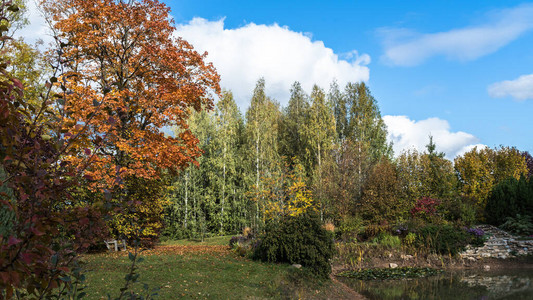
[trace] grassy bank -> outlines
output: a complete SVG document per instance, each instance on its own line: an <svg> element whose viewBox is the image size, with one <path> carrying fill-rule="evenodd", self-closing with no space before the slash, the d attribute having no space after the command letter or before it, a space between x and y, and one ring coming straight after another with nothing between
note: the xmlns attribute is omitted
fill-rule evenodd
<svg viewBox="0 0 533 300"><path fill-rule="evenodd" d="M184 240L166 242L152 250L143 252L141 256L145 260L138 264L139 282L132 287L134 291L143 292L143 282L152 288L159 289L157 299L291 299L297 298L314 299L356 299L351 290L347 290L337 281L321 282L313 279L303 270L297 269L285 264L271 264L254 261L237 255L226 246L230 237L216 237L201 242ZM131 265L126 252L108 253L92 254L83 257L87 271L87 299L107 299L107 294L116 297L124 283L124 278Z"/></svg>
<svg viewBox="0 0 533 300"><path fill-rule="evenodd" d="M152 288L159 288L159 299L175 299L179 298L196 299L210 298L215 299L242 299L248 297L269 297L273 295L276 286L286 272L287 266L257 263L222 252L202 251L198 253L191 252L180 254L179 250L175 252L148 253L142 256L145 260L139 265L140 282L148 284ZM114 295L118 294L120 287L124 285L124 277L131 263L126 255L92 255L84 258L87 263L87 282L89 287L86 291L89 299L98 299L108 293ZM142 292L142 284L135 284L133 290Z"/></svg>

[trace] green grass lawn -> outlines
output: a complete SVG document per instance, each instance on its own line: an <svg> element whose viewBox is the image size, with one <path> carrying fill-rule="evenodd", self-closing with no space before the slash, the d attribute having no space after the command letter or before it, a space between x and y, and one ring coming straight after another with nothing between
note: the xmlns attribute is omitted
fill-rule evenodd
<svg viewBox="0 0 533 300"><path fill-rule="evenodd" d="M157 299L228 299L269 298L274 296L276 288L290 266L284 265L260 263L236 256L232 253L203 253L172 254L142 255L145 260L138 265L139 281L147 284L152 288L160 288ZM128 271L131 263L126 255L93 254L84 257L87 269L87 299L100 299L110 293L112 297L116 297L124 283L124 277ZM132 290L142 291L142 284L136 284Z"/></svg>
<svg viewBox="0 0 533 300"><path fill-rule="evenodd" d="M251 260L237 255L226 246L231 236L208 238L202 242L185 240L164 242L157 248L139 255L145 260L138 264L139 282L133 285L132 290L144 295L143 282L151 288L159 288L157 299L291 299L295 298L308 299L342 299L351 298L340 290L336 284L329 281L323 282L307 277L305 271L296 269L286 264L270 264ZM132 264L126 252L107 252L99 254L87 254L82 257L86 270L86 299L107 299L108 294L113 298L118 296L125 282L124 278Z"/></svg>

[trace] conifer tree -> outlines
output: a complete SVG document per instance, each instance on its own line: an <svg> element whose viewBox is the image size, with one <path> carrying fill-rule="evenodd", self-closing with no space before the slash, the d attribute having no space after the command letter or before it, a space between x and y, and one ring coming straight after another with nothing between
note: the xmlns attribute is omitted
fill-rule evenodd
<svg viewBox="0 0 533 300"><path fill-rule="evenodd" d="M305 158L305 153L306 141L304 135L305 123L308 118L309 110L309 101L308 97L303 90L299 82L294 82L291 88L291 95L287 106L284 110L280 126L280 151L281 155L286 157L290 162L293 158L297 158L300 162L303 162Z"/></svg>

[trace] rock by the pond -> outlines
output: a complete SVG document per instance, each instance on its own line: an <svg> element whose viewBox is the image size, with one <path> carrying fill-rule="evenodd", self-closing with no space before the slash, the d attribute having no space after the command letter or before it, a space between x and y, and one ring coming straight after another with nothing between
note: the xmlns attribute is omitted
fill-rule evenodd
<svg viewBox="0 0 533 300"><path fill-rule="evenodd" d="M529 255L533 254L533 240L519 240L514 236L491 225L481 225L476 228L482 229L485 234L489 236L488 240L485 242L484 246L475 248L469 245L464 252L460 253L461 257L473 262L472 258L476 260L482 258L496 258L503 259L515 257L518 255Z"/></svg>
<svg viewBox="0 0 533 300"><path fill-rule="evenodd" d="M292 267L299 269L303 266L300 264L292 264Z"/></svg>
<svg viewBox="0 0 533 300"><path fill-rule="evenodd" d="M394 263L389 263L389 267L392 268L397 268L398 266L398 264Z"/></svg>

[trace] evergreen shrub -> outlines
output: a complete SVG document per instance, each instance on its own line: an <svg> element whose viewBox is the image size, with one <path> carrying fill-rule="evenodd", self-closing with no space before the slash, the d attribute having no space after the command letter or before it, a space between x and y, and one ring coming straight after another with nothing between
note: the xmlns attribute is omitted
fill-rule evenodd
<svg viewBox="0 0 533 300"><path fill-rule="evenodd" d="M486 219L488 223L497 226L501 225L508 220L509 217L516 218L517 215L533 217L533 180L522 177L518 180L512 177L499 183L493 188L489 197L487 200L487 204L485 209Z"/></svg>
<svg viewBox="0 0 533 300"><path fill-rule="evenodd" d="M307 268L318 277L323 278L327 278L331 272L331 267L329 261L332 257L334 253L334 246L332 234L323 228L319 219L315 214L304 213L297 216L285 216L278 222L273 221L267 224L264 234L259 237L259 241L255 244L253 258L268 262L299 264Z"/></svg>
<svg viewBox="0 0 533 300"><path fill-rule="evenodd" d="M501 228L512 233L520 235L529 235L533 234L533 225L531 216L517 214L514 218L510 217L506 218L506 222L500 226Z"/></svg>

